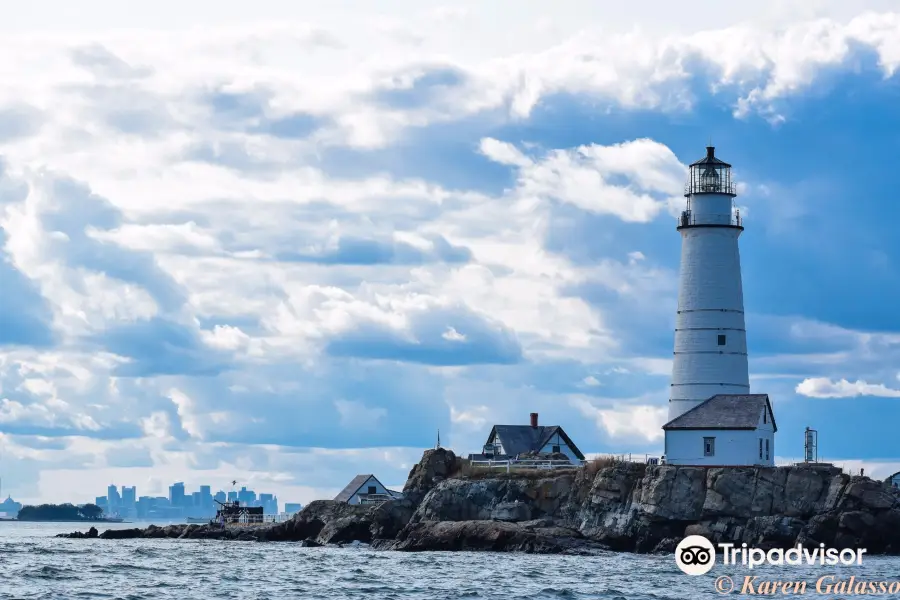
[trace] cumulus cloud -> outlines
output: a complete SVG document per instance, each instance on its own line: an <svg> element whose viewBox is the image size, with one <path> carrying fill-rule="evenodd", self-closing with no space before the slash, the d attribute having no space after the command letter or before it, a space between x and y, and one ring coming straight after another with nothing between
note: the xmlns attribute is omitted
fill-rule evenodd
<svg viewBox="0 0 900 600"><path fill-rule="evenodd" d="M527 140L508 126L531 119L556 98L592 101L598 110L684 112L710 96L743 116L781 117L782 101L813 86L823 71L847 63L859 46L876 54L886 75L899 65L895 14L868 14L851 19L745 25L666 35L585 30L579 11L509 24L518 34L458 43L484 8L471 5L413 12L397 22L363 20L364 36L340 19L309 26L249 24L191 32L81 33L59 37L4 36L0 46L4 85L0 93L0 418L4 455L25 498L49 498L53 485L127 483L131 473L163 490L164 477L196 482L195 469L225 481L242 474L305 501L335 492L358 470L377 470L385 483L399 483L439 425L459 450L477 449L493 422L523 422L531 410L566 427L587 452L593 445L660 444L664 395L615 399L586 396L618 386L654 386L672 370L669 356L636 343L650 329L670 332L675 273L657 261L639 227L652 228L680 198L686 168L663 135L611 133L605 143L545 142L539 129ZM828 359L838 363L854 349L871 358L896 345L889 337L801 324L787 331L793 340L838 339L845 347ZM590 239L608 238L616 227L628 228L629 243L591 254L554 241L562 210L588 226ZM886 386L807 378L797 393L883 395L896 393ZM464 186L443 175L462 170L470 177ZM806 356L800 372L817 374L813 356ZM439 158L429 169L419 168L428 153Z"/></svg>
<svg viewBox="0 0 900 600"><path fill-rule="evenodd" d="M668 203L673 196L680 195L687 170L667 147L654 141L645 139L609 146L592 145L564 151L554 151L535 163L511 145L490 138L481 140L481 150L489 159L519 168L517 193L525 198L548 198L572 204L589 212L614 215L628 222L646 222L654 218ZM615 177L625 177L626 185L609 183Z"/></svg>
<svg viewBox="0 0 900 600"><path fill-rule="evenodd" d="M801 395L816 398L844 398L862 396L871 396L900 398L900 389L889 388L883 384L868 383L862 380L850 381L843 379L835 381L825 377L820 378L807 378L796 386L795 391Z"/></svg>
<svg viewBox="0 0 900 600"><path fill-rule="evenodd" d="M615 407L598 407L590 400L583 398L572 398L571 403L585 418L594 419L598 426L603 431L619 445L624 441L657 442L663 438L662 425L666 423L667 407L640 403L643 399L632 401L624 399Z"/></svg>

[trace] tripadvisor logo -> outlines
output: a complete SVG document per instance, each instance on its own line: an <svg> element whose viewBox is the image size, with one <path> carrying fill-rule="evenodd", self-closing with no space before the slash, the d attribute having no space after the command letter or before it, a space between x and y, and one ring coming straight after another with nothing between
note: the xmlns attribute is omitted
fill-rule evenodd
<svg viewBox="0 0 900 600"><path fill-rule="evenodd" d="M677 546L675 552L675 557L676 563L680 570L686 574L691 575L702 575L710 571L715 563L715 548L712 543L705 537L696 535L692 535L683 539Z"/></svg>
<svg viewBox="0 0 900 600"><path fill-rule="evenodd" d="M867 551L863 549L853 549L847 548L840 550L828 548L823 544L813 548L805 548L800 544L787 550L776 548L766 551L760 548L749 548L747 544L742 544L739 548L731 543L717 544L722 553L722 565L741 565L751 569L764 564L775 565L861 565L863 556ZM697 535L691 535L682 540L677 546L675 552L676 564L683 573L690 575L703 575L712 569L716 561L716 547L707 538Z"/></svg>

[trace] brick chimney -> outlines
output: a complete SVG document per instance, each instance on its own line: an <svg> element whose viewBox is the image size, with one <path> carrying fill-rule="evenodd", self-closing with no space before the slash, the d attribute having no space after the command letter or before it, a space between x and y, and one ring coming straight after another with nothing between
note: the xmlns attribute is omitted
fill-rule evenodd
<svg viewBox="0 0 900 600"><path fill-rule="evenodd" d="M531 427L535 428L538 427L538 413L530 413L530 423Z"/></svg>

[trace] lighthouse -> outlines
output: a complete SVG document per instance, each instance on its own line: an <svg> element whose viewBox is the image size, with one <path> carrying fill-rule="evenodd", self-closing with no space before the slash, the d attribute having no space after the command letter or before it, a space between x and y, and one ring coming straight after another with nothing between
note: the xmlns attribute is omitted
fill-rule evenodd
<svg viewBox="0 0 900 600"><path fill-rule="evenodd" d="M748 362L740 256L738 240L744 228L740 214L733 204L736 193L730 165L715 156L715 147L708 146L704 157L690 165L685 192L686 204L678 219L676 228L681 235L681 257L672 372L667 423L664 427L666 442L666 461L672 464L725 465L768 465L773 463L775 422L767 394L750 394Z"/></svg>
<svg viewBox="0 0 900 600"><path fill-rule="evenodd" d="M738 241L743 229L739 212L734 208L735 188L730 165L715 156L715 148L710 146L705 157L690 165L688 182L685 189L686 205L677 223L677 230L682 237L678 305L676 320L673 366L668 417L672 420L716 394L748 394L749 380L741 269Z"/></svg>

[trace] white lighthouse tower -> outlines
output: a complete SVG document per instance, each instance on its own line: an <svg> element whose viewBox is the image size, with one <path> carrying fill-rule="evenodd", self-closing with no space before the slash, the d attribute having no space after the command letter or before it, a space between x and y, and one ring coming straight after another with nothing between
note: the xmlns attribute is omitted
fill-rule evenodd
<svg viewBox="0 0 900 600"><path fill-rule="evenodd" d="M690 165L690 176L685 190L686 208L681 214L677 228L682 237L678 307L676 322L673 365L668 418L672 420L716 394L749 394L749 381L741 270L738 239L743 230L739 213L734 207L735 188L731 175L731 165L715 157L713 147L707 147L707 156Z"/></svg>
<svg viewBox="0 0 900 600"><path fill-rule="evenodd" d="M735 189L730 165L715 156L714 147L709 146L705 157L690 165L689 179L685 189L686 207L678 219L677 228L682 237L679 292L674 345L674 355L668 414L669 422L665 425L666 459L670 464L725 465L772 465L774 460L774 417L767 394L749 394L749 377L740 258L738 240L743 228L739 211L734 207Z"/></svg>

